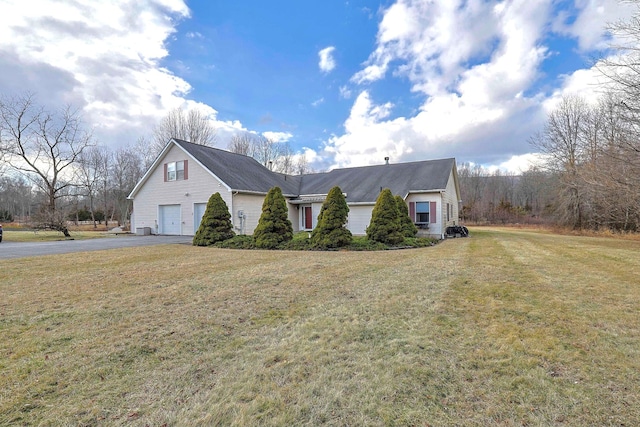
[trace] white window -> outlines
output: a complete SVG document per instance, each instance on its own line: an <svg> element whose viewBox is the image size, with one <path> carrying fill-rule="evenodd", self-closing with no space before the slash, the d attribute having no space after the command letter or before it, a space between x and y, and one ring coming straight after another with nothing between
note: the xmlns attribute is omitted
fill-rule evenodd
<svg viewBox="0 0 640 427"><path fill-rule="evenodd" d="M420 224L425 223L429 224L430 216L430 202L416 202L416 223Z"/></svg>
<svg viewBox="0 0 640 427"><path fill-rule="evenodd" d="M172 162L167 164L167 173L166 180L168 181L185 180L184 161L178 161L176 162Z"/></svg>

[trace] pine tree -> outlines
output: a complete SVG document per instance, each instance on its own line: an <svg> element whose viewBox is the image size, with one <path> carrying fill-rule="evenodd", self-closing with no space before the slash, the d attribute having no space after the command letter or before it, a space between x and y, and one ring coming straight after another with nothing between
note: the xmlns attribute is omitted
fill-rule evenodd
<svg viewBox="0 0 640 427"><path fill-rule="evenodd" d="M389 189L384 189L379 195L373 210L369 227L366 228L367 239L387 244L396 244L402 242L404 238L401 232L400 216L398 211L398 207L393 195Z"/></svg>
<svg viewBox="0 0 640 427"><path fill-rule="evenodd" d="M408 238L415 237L418 231L413 221L409 216L408 208L406 203L402 197L396 194L395 198L399 213L400 217L401 229L401 233L403 237Z"/></svg>
<svg viewBox="0 0 640 427"><path fill-rule="evenodd" d="M285 199L279 187L273 187L267 194L263 203L261 216L257 227L254 232L254 238L256 247L266 249L273 249L282 243L292 240L293 236L293 230L292 225L288 217L288 211Z"/></svg>
<svg viewBox="0 0 640 427"><path fill-rule="evenodd" d="M231 216L229 212L228 207L222 198L219 192L215 192L209 199L199 227L193 239L193 245L200 246L210 246L217 242L223 241L232 238L235 234L232 229Z"/></svg>
<svg viewBox="0 0 640 427"><path fill-rule="evenodd" d="M347 220L349 209L347 205L346 200L340 188L335 185L329 192L323 204L319 215L317 224L311 235L311 245L318 248L336 248L346 246L350 244L352 240L352 234L345 226Z"/></svg>

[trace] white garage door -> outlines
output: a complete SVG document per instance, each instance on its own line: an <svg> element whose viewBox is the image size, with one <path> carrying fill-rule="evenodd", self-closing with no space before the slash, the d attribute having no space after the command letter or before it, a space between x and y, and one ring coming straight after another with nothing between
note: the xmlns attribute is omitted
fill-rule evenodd
<svg viewBox="0 0 640 427"><path fill-rule="evenodd" d="M355 235L366 235L366 229L369 225L371 218L373 206L367 205L365 206L350 206L349 208L350 210L348 216L348 227L351 232Z"/></svg>
<svg viewBox="0 0 640 427"><path fill-rule="evenodd" d="M181 235L181 230L180 211L181 213L180 205L165 205L159 206L160 226L159 234L167 235Z"/></svg>
<svg viewBox="0 0 640 427"><path fill-rule="evenodd" d="M198 203L194 204L194 236L197 231L201 222L203 216L206 209L207 203Z"/></svg>

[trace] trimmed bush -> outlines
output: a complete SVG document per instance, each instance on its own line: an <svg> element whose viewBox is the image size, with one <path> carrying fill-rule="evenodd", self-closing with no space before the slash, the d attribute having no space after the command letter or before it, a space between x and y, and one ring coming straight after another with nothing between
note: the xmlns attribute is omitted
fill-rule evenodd
<svg viewBox="0 0 640 427"><path fill-rule="evenodd" d="M264 249L275 249L281 244L290 241L293 237L293 230L292 225L288 217L288 211L285 199L279 187L273 187L267 194L263 203L262 210L258 225L254 232L254 238L256 247Z"/></svg>
<svg viewBox="0 0 640 427"><path fill-rule="evenodd" d="M389 189L383 189L379 195L372 213L370 224L366 231L367 239L386 244L393 245L397 244L403 241L403 236L401 232L401 226L400 217L396 200Z"/></svg>
<svg viewBox="0 0 640 427"><path fill-rule="evenodd" d="M244 249L246 250L255 249L255 242L252 236L248 235L237 235L232 238L227 240L216 243L214 246L219 248L234 249Z"/></svg>
<svg viewBox="0 0 640 427"><path fill-rule="evenodd" d="M231 216L227 206L220 194L216 191L209 199L200 225L193 239L193 245L198 246L210 246L217 242L227 240L235 236L235 234L232 229Z"/></svg>
<svg viewBox="0 0 640 427"><path fill-rule="evenodd" d="M395 198L399 213L401 226L401 234L406 238L410 238L415 237L418 231L417 228L409 216L408 206L402 197L396 194Z"/></svg>
<svg viewBox="0 0 640 427"><path fill-rule="evenodd" d="M341 189L336 185L329 192L322 206L316 227L313 231L311 237L311 245L316 248L337 248L347 246L352 242L352 233L345 227L349 210L344 196Z"/></svg>

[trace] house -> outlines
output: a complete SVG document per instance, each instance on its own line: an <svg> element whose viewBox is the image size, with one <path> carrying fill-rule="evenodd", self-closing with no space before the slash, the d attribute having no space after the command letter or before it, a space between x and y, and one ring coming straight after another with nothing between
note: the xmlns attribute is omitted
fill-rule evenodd
<svg viewBox="0 0 640 427"><path fill-rule="evenodd" d="M384 188L389 188L393 194L402 196L408 205L410 215L420 230L420 234L443 238L446 227L459 224L459 209L460 193L455 158L392 164L388 163L371 166L336 169L329 172L294 176L273 172L250 157L173 138L166 146L129 195L133 203L132 230L144 229L153 234L194 235L204 213L208 199L214 192L219 192L230 211L236 234L252 234L258 223L265 194L274 186L280 187L288 205L289 218L295 231L310 231L315 227L322 204L331 187L338 185L344 193L350 209L347 226L354 235L365 235L378 194Z"/></svg>

